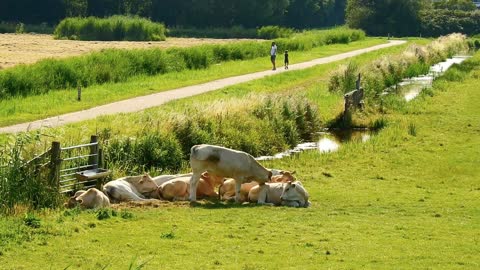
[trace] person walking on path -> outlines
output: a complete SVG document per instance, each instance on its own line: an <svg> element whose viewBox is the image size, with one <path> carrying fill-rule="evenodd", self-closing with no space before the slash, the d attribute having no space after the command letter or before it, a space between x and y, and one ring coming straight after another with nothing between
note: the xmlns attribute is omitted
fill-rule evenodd
<svg viewBox="0 0 480 270"><path fill-rule="evenodd" d="M272 42L271 50L270 52L271 60L273 67L272 71L273 70L276 70L276 65L275 60L276 62L277 47L275 43L276 42Z"/></svg>
<svg viewBox="0 0 480 270"><path fill-rule="evenodd" d="M288 50L285 50L284 59L285 69L288 70L289 60Z"/></svg>

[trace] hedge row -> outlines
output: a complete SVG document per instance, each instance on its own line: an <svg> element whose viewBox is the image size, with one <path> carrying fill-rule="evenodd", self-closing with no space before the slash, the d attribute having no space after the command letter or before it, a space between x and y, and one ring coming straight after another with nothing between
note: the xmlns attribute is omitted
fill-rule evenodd
<svg viewBox="0 0 480 270"><path fill-rule="evenodd" d="M54 32L55 38L60 39L90 40L109 41L160 41L166 39L165 33L166 29L164 25L160 23L155 23L147 19L139 17L130 17L117 15L106 18L89 17L85 18L76 17L66 18L59 23Z"/></svg>

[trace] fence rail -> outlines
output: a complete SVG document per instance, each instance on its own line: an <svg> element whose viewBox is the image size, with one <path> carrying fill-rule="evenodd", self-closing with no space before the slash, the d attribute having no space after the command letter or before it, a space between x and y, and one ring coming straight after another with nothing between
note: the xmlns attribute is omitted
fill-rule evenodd
<svg viewBox="0 0 480 270"><path fill-rule="evenodd" d="M66 193L75 191L79 189L83 189L93 187L99 188L105 176L110 172L104 169L99 169L102 164L102 153L97 136L91 136L90 143L65 147L61 147L60 142L52 142L52 147L45 152L36 156L24 164L21 168L31 171L36 178L41 179L48 179L48 183L60 193ZM98 170L101 174L95 174ZM86 173L84 176L82 173Z"/></svg>

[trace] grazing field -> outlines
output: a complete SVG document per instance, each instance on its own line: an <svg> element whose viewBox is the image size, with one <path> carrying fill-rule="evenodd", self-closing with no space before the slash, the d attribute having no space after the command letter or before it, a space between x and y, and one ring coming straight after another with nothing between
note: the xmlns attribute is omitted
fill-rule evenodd
<svg viewBox="0 0 480 270"><path fill-rule="evenodd" d="M480 249L478 232L480 228L480 169L477 165L480 161L480 113L478 89L480 65L478 52L474 59L455 69L412 102L393 108L383 115L389 123L382 131L364 144L353 143L345 144L337 153L327 154L307 152L294 157L263 163L269 167L297 170L299 178L310 192L312 207L305 209L262 207L204 202L195 208L182 203L135 206L121 205L113 211L46 210L24 215L22 209L18 209L18 216L0 219L0 262L5 269L65 269L125 269L142 265L146 269L314 269L324 268L343 269L373 268L384 269L479 269ZM325 85L309 95L329 95ZM329 108L334 111L337 103L332 102Z"/></svg>
<svg viewBox="0 0 480 270"><path fill-rule="evenodd" d="M85 41L63 40L56 40L52 35L34 34L0 34L0 69L4 69L10 67L20 64L30 64L46 58L62 58L81 55L91 52L109 48L122 49L164 48L179 47L187 47L208 44L224 44L245 41L241 39L216 39L194 38L169 38L165 41L155 42L117 41Z"/></svg>

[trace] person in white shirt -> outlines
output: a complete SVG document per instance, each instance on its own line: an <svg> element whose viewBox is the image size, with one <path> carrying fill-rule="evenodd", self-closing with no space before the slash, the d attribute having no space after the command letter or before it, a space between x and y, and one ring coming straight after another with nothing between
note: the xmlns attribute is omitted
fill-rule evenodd
<svg viewBox="0 0 480 270"><path fill-rule="evenodd" d="M272 66L273 64L273 69L271 70L276 70L276 64L275 60L276 62L277 47L275 43L276 42L272 42L271 51L270 51Z"/></svg>

